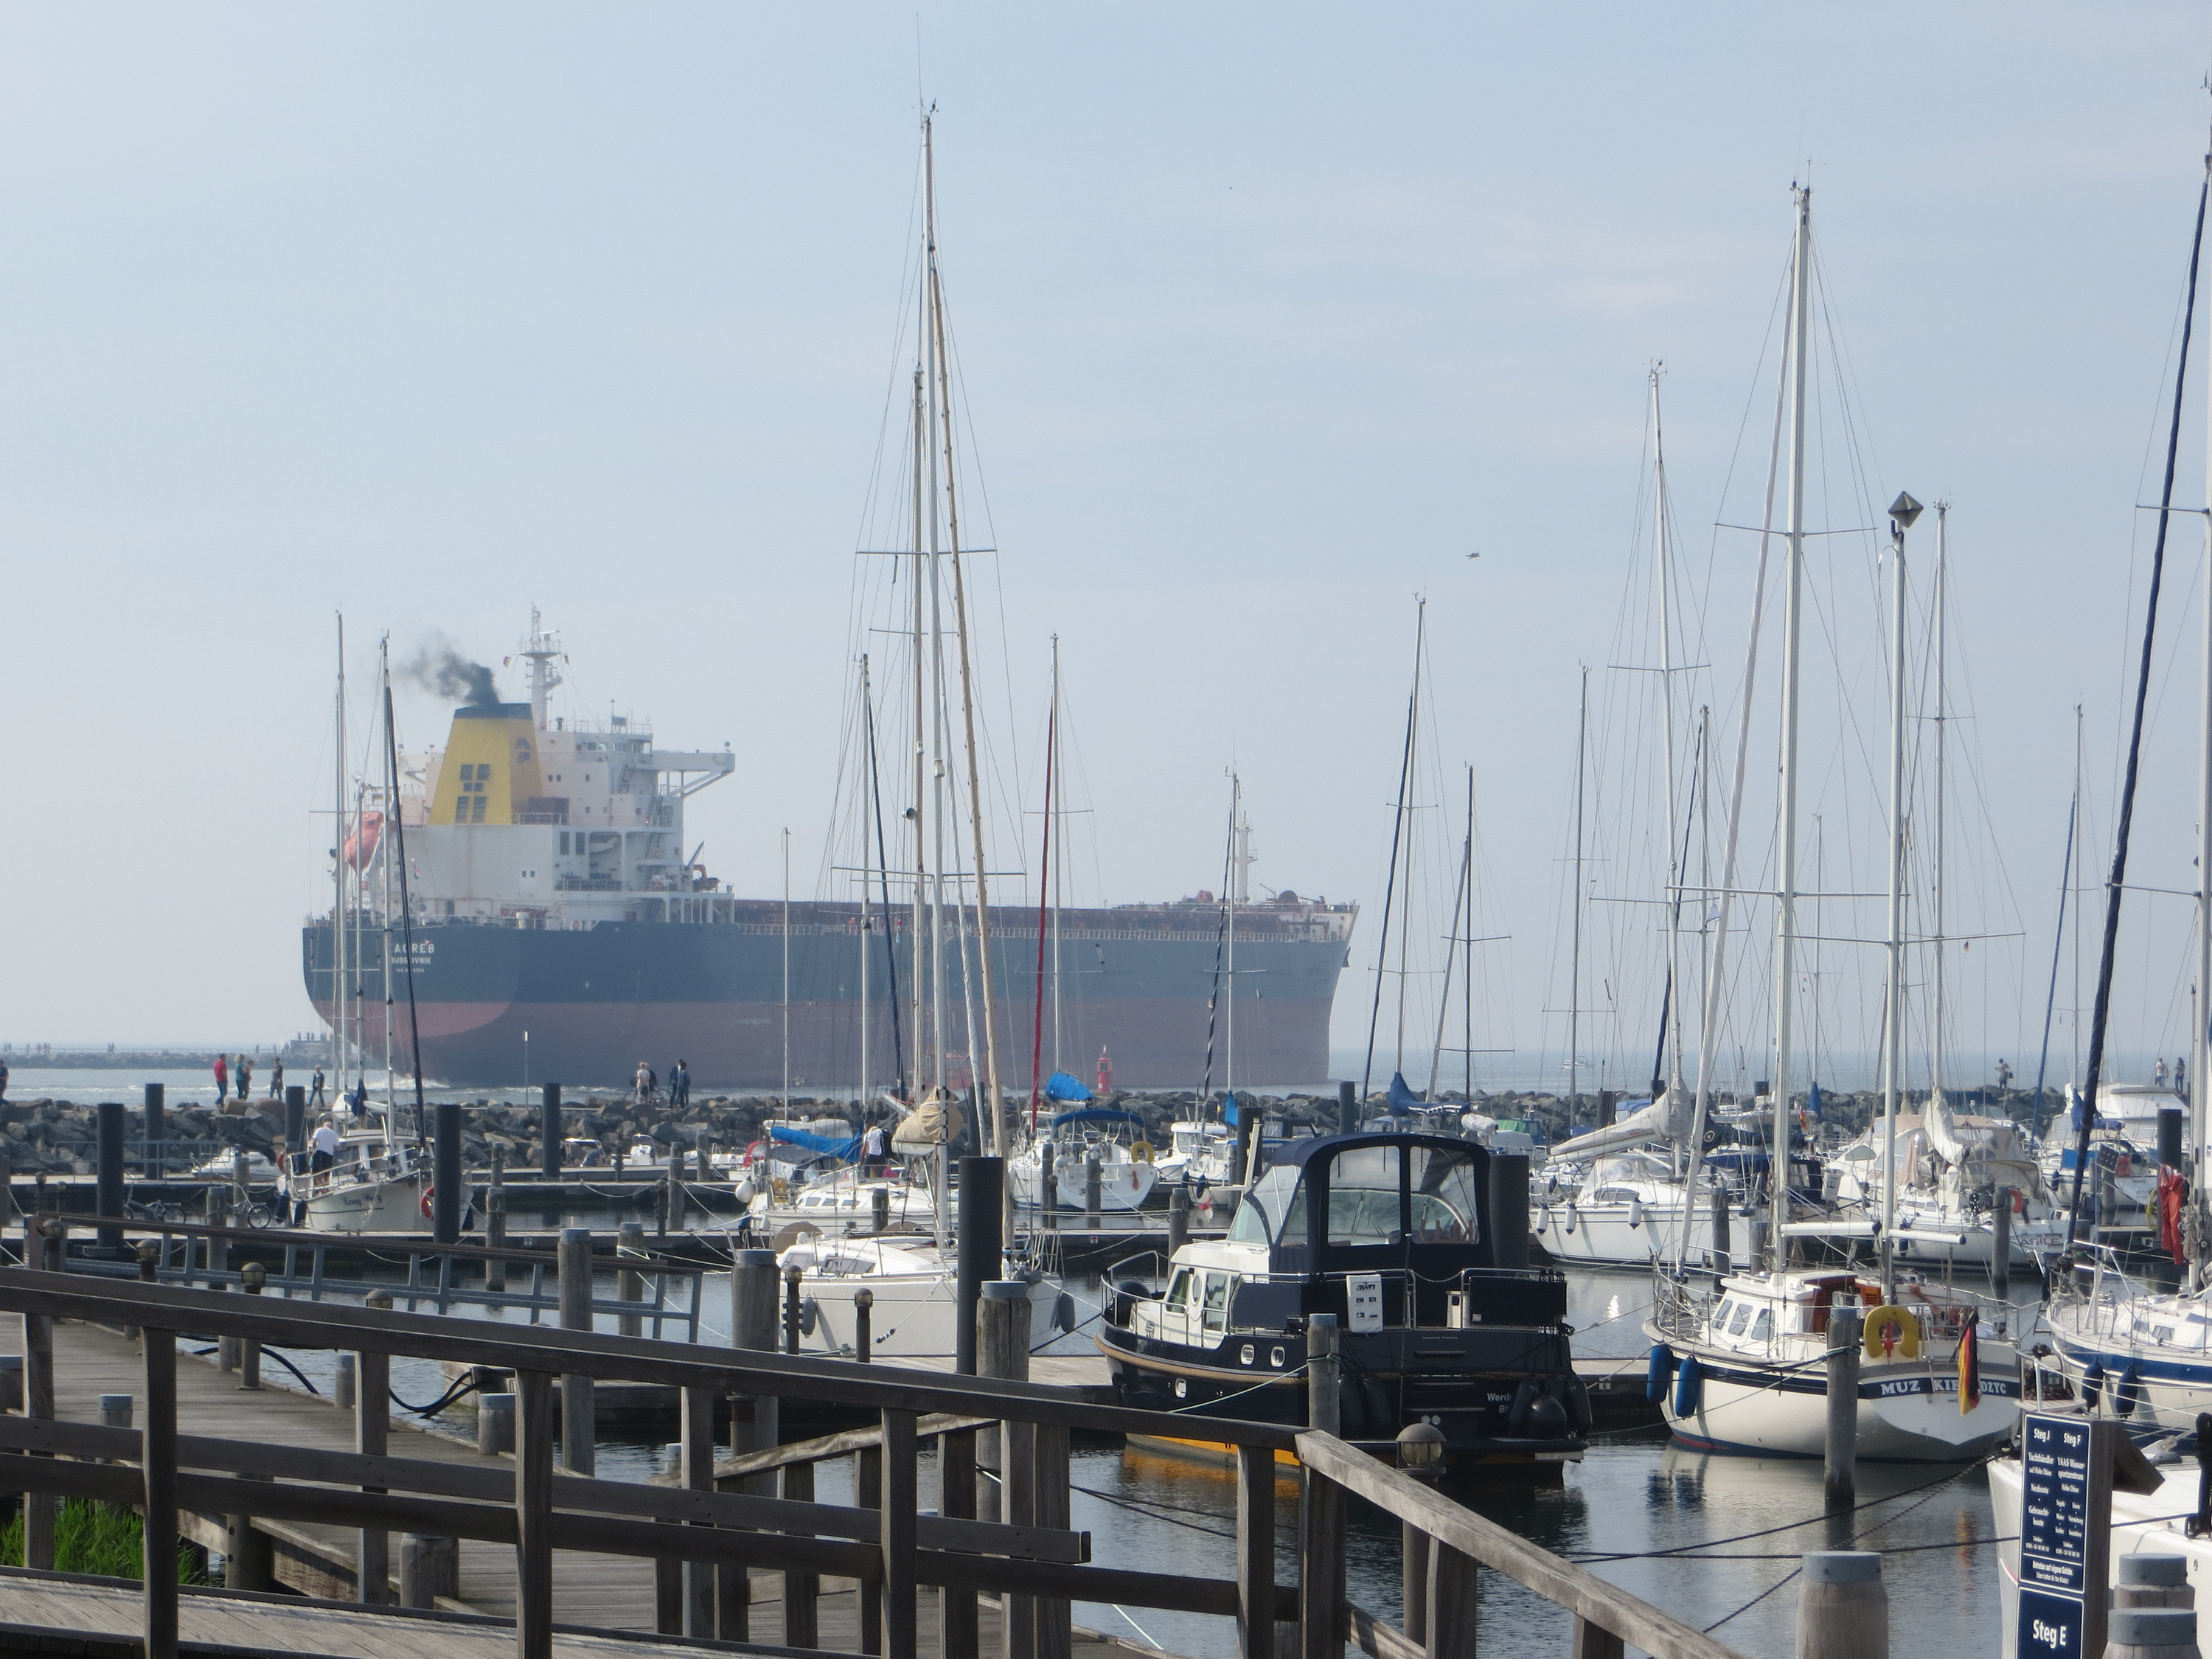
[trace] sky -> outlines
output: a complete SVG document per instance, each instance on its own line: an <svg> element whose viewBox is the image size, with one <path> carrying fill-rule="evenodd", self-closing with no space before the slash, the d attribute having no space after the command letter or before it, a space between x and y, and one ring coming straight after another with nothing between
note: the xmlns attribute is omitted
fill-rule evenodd
<svg viewBox="0 0 2212 1659"><path fill-rule="evenodd" d="M437 633L495 663L539 605L570 653L572 708L642 717L673 747L735 747L738 773L692 805L705 863L741 893L777 891L787 828L799 891L828 891L852 645L872 624L858 562L909 301L920 100L936 106L939 225L978 516L997 551L976 560L999 817L1033 823L1050 638L1060 638L1085 898L1157 901L1218 885L1230 767L1242 776L1262 883L1366 906L1337 1003L1338 1046L1364 1043L1419 595L1430 653L1415 929L1443 933L1469 765L1480 806L1481 1042L1556 1070L1565 1006L1598 1007L1583 1043L1640 1050L1656 1018L1655 935L1596 884L1582 1002L1564 982L1582 669L1604 739L1585 762L1585 834L1613 848L1624 888L1655 734L1623 686L1648 538L1647 372L1662 360L1670 488L1723 799L1757 538L1713 528L1759 512L1793 184L1811 180L1835 401L1819 425L1824 526L1858 531L1898 489L1950 504L1955 915L1982 939L1948 1022L1960 1054L2021 1056L2039 1036L2081 705L2085 851L2108 857L2117 747L2145 585L2183 278L2211 109L2203 7L1263 6L14 6L0 13L0 695L20 736L0 836L0 1038L15 1042L265 1042L313 1025L298 976L298 925L325 899L334 617L343 611L356 674ZM1875 538L1836 536L1814 561L1835 593L1817 799L1856 887L1879 868L1882 679ZM2133 881L2192 889L2202 532L2176 521ZM2188 1028L2187 902L2152 894L2124 929L2113 1042L2128 1053L2179 1052ZM1869 1048L1870 951L1837 943L1816 995L1830 1053ZM1755 727L1746 856L1771 857L1771 738ZM2202 380L2192 375L2175 501L2204 503ZM1730 1042L1761 1042L1756 917ZM403 737L436 741L446 708L403 689Z"/></svg>

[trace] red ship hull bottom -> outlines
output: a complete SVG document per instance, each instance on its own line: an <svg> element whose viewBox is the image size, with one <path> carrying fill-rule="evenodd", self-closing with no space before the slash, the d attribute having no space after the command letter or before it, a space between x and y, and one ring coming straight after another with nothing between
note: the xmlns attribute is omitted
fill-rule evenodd
<svg viewBox="0 0 2212 1659"><path fill-rule="evenodd" d="M785 1012L781 1003L424 1002L417 1006L417 1024L425 1078L453 1087L509 1087L556 1079L574 1087L626 1089L641 1059L664 1077L675 1060L685 1060L699 1090L781 1090L784 1082ZM1208 1074L1206 1009L1180 999L1124 999L1065 1008L1056 1046L1049 1009L1046 1012L1042 1069L1060 1067L1093 1082L1101 1048L1111 1055L1115 1086L1144 1089L1197 1088ZM1327 1079L1329 1001L1252 1000L1237 1006L1236 1080L1249 1086L1320 1085ZM860 1018L856 1003L793 1003L788 1013L792 1090L855 1087L860 1079ZM1033 1011L1003 1012L999 1021L1000 1085L1025 1095L1032 1084ZM870 1023L867 1069L872 1087L889 1087L896 1074L891 1018L878 1007ZM362 1044L374 1066L384 1059L383 1006L371 1002L362 1006ZM393 1061L403 1073L410 1069L406 1009L396 1008ZM915 1046L908 1012L902 1009L897 1045L911 1073ZM949 1050L967 1049L961 1010L948 1006ZM1218 1030L1212 1038L1212 1086L1225 1084L1225 1048ZM333 1010L319 1001L316 1012L329 1022Z"/></svg>

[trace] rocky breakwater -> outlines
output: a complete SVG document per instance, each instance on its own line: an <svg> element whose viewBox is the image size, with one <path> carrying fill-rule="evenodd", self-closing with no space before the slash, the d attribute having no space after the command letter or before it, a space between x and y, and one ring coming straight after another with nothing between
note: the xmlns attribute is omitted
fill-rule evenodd
<svg viewBox="0 0 2212 1659"><path fill-rule="evenodd" d="M76 1103L66 1099L42 1098L0 1103L0 1161L18 1176L88 1176L94 1171L96 1150L96 1114L94 1103ZM282 1127L280 1119L261 1111L232 1118L211 1109L185 1106L168 1109L165 1121L166 1137L171 1142L204 1143L208 1153L224 1145L268 1153ZM143 1133L143 1112L133 1105L126 1114L126 1137L135 1143Z"/></svg>

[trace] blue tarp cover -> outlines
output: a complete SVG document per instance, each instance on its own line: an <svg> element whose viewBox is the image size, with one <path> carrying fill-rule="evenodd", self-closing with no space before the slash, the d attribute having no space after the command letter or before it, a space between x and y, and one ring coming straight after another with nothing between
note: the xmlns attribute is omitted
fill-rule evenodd
<svg viewBox="0 0 2212 1659"><path fill-rule="evenodd" d="M768 1134L771 1139L795 1146L807 1151L846 1161L853 1161L858 1158L861 1142L860 1137L833 1139L781 1125L770 1125Z"/></svg>
<svg viewBox="0 0 2212 1659"><path fill-rule="evenodd" d="M1052 1101L1086 1102L1093 1098L1091 1091L1077 1078L1062 1071L1056 1071L1048 1078L1042 1092L1045 1098Z"/></svg>
<svg viewBox="0 0 2212 1659"><path fill-rule="evenodd" d="M1389 1090L1388 1105L1394 1115L1408 1113L1425 1103L1421 1097L1414 1095L1404 1080L1401 1073L1394 1073Z"/></svg>
<svg viewBox="0 0 2212 1659"><path fill-rule="evenodd" d="M1050 1121L1054 1128L1068 1125L1091 1124L1115 1124L1133 1126L1142 1130L1146 1121L1136 1115L1111 1109L1084 1108L1059 1114Z"/></svg>
<svg viewBox="0 0 2212 1659"><path fill-rule="evenodd" d="M1232 1091L1225 1095L1223 1112L1224 1121L1231 1126L1241 1125L1241 1113L1237 1097Z"/></svg>

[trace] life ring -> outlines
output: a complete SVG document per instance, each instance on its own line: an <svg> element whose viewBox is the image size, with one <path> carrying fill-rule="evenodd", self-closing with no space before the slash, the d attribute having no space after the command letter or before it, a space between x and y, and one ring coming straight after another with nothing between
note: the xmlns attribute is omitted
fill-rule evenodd
<svg viewBox="0 0 2212 1659"><path fill-rule="evenodd" d="M1151 1142L1139 1139L1130 1146L1130 1156L1133 1162L1150 1164L1154 1161L1155 1149Z"/></svg>
<svg viewBox="0 0 2212 1659"><path fill-rule="evenodd" d="M787 1180L782 1176L772 1176L770 1185L773 1200L778 1204L786 1203L789 1195L789 1187Z"/></svg>
<svg viewBox="0 0 2212 1659"><path fill-rule="evenodd" d="M1864 1352L1869 1360L1891 1357L1893 1347L1895 1355L1910 1360L1920 1357L1920 1327L1918 1320L1909 1310L1893 1304L1875 1307L1864 1317ZM1886 1334L1894 1325L1897 1334L1893 1339Z"/></svg>
<svg viewBox="0 0 2212 1659"><path fill-rule="evenodd" d="M433 1200L434 1194L434 1184L425 1184L419 1204L420 1214L426 1219L433 1217Z"/></svg>

